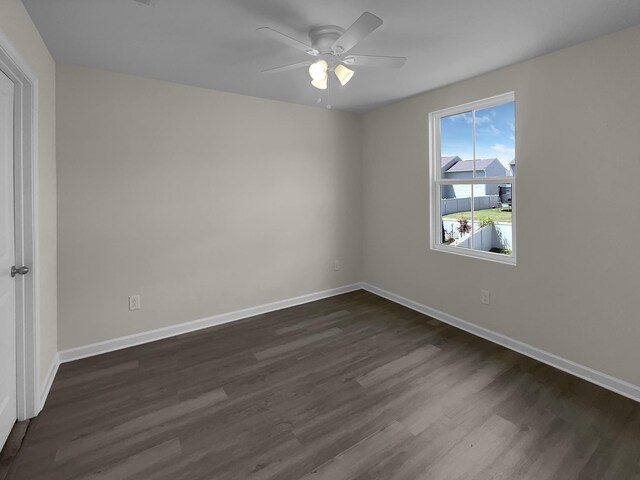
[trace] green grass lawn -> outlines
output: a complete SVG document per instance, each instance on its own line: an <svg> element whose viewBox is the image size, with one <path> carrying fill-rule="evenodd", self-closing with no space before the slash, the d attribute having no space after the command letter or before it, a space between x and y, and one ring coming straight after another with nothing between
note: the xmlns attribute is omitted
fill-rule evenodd
<svg viewBox="0 0 640 480"><path fill-rule="evenodd" d="M486 209L480 210L476 210L474 214L474 220L478 221L484 218L489 219L497 223L512 223L512 212L499 207L496 208ZM465 218L471 221L471 211L459 212L443 216L443 218L450 219L456 219Z"/></svg>

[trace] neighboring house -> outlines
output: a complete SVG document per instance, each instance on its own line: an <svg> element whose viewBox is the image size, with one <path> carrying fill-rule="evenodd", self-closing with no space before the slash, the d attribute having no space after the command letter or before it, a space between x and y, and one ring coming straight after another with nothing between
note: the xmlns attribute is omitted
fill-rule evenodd
<svg viewBox="0 0 640 480"><path fill-rule="evenodd" d="M516 170L516 159L514 158L510 163L511 175L514 176L515 176Z"/></svg>
<svg viewBox="0 0 640 480"><path fill-rule="evenodd" d="M511 172L496 158L475 160L476 177L506 177L511 176ZM459 179L472 178L473 174L474 164L473 160L463 160L453 163L445 169L443 169L443 178L448 179ZM443 198L463 198L471 196L471 185L454 185L443 191ZM499 185L493 184L487 185L476 185L474 188L474 196L495 195L499 195ZM444 165L445 158L453 159L458 157L446 157L442 159Z"/></svg>
<svg viewBox="0 0 640 480"><path fill-rule="evenodd" d="M441 157L441 162L442 178L446 178L446 171L458 162L462 162L462 159L458 156L451 156L447 157ZM443 185L441 192L442 198L456 198L455 192L453 186L447 185Z"/></svg>

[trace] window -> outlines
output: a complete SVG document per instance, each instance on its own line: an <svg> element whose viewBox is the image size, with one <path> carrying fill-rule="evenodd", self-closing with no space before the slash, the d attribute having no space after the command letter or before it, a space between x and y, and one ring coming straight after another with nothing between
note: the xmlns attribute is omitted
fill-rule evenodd
<svg viewBox="0 0 640 480"><path fill-rule="evenodd" d="M429 117L431 157L431 249L513 264L516 260L515 227L516 208L515 197L516 190L515 127L515 95L511 93L431 113Z"/></svg>

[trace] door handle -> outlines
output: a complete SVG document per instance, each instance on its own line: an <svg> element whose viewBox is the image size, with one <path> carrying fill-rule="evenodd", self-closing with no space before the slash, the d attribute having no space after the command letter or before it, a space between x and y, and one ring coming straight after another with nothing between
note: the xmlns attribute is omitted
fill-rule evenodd
<svg viewBox="0 0 640 480"><path fill-rule="evenodd" d="M15 267L17 266L12 266L11 271L11 277L15 277L18 274L22 275L26 275L29 271L29 269L27 266Z"/></svg>

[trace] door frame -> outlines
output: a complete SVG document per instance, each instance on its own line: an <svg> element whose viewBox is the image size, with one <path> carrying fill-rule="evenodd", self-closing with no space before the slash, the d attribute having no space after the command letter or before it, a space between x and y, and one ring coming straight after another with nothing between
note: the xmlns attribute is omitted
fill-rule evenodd
<svg viewBox="0 0 640 480"><path fill-rule="evenodd" d="M39 298L38 227L38 180L37 176L38 154L38 78L8 38L0 30L0 70L13 81L15 90L14 105L14 185L16 265L28 265L31 273L16 277L16 315L17 419L22 420L33 417L38 414L42 407L40 397L40 369L39 316L38 302Z"/></svg>

